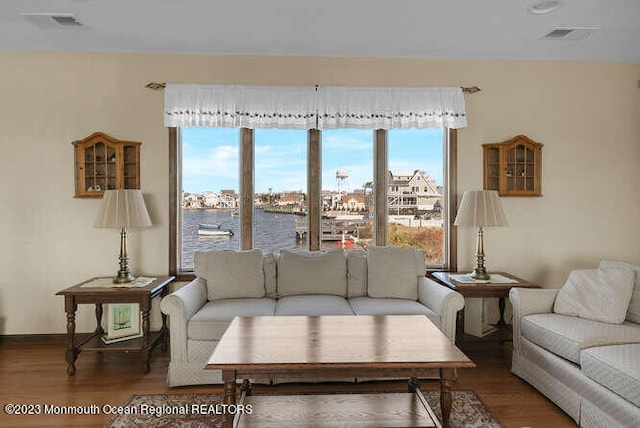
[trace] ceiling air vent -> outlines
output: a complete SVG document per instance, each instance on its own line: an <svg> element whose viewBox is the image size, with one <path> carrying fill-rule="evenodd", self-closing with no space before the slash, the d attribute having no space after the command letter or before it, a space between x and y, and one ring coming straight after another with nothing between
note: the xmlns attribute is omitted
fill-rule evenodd
<svg viewBox="0 0 640 428"><path fill-rule="evenodd" d="M550 40L580 40L584 39L599 30L599 27L558 27L547 33L541 39Z"/></svg>
<svg viewBox="0 0 640 428"><path fill-rule="evenodd" d="M32 23L43 29L64 28L80 28L84 25L72 14L66 13L21 13L20 15Z"/></svg>
<svg viewBox="0 0 640 428"><path fill-rule="evenodd" d="M82 24L72 15L53 15L50 17L60 25L65 26L81 26Z"/></svg>

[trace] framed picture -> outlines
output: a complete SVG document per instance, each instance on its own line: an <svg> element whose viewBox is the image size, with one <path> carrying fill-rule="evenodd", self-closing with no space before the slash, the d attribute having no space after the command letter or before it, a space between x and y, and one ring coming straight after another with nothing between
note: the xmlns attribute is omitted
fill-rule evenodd
<svg viewBox="0 0 640 428"><path fill-rule="evenodd" d="M117 304L107 304L107 315L106 319L107 323L103 340L108 343L119 341L142 336L141 325L141 315L138 303L117 303Z"/></svg>

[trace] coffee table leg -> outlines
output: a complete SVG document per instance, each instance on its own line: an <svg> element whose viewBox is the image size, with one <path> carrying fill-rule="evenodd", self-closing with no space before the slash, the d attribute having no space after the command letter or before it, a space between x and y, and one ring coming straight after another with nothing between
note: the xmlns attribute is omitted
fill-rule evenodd
<svg viewBox="0 0 640 428"><path fill-rule="evenodd" d="M452 406L452 402L451 387L453 383L454 379L454 369L446 369L442 368L444 369L440 369L440 400L442 415L442 422L443 428L448 428L450 425L450 417Z"/></svg>
<svg viewBox="0 0 640 428"><path fill-rule="evenodd" d="M249 379L244 379L241 386L241 392L246 393L246 395L251 395L252 385Z"/></svg>
<svg viewBox="0 0 640 428"><path fill-rule="evenodd" d="M408 392L412 393L417 391L416 390L419 388L419 382L417 378L411 377L408 383Z"/></svg>
<svg viewBox="0 0 640 428"><path fill-rule="evenodd" d="M224 404L227 405L227 409L230 408L228 406L235 405L236 397L236 376L235 371L228 371L222 370L222 379L224 382ZM232 428L233 426L234 415L230 412L228 410L225 414L225 422L224 426L228 428Z"/></svg>

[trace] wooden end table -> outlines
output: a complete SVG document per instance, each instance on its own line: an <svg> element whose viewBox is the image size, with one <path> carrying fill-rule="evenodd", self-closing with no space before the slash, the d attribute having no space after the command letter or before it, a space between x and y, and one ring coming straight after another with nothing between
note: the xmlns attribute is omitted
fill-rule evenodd
<svg viewBox="0 0 640 428"><path fill-rule="evenodd" d="M78 354L82 351L105 352L143 352L143 370L146 374L149 370L149 362L151 351L158 343L162 343L162 349L166 351L168 331L166 321L166 315L162 314L162 329L157 332L150 332L150 313L153 299L158 296L163 297L168 294L168 285L176 278L172 276L159 276L151 283L142 287L94 287L90 286L98 280L104 278L94 278L56 293L65 297L65 307L67 322L67 341L66 360L68 364L67 373L71 376L75 374L75 364ZM103 330L102 325L103 304L110 303L139 303L142 316L142 337L106 345L102 340ZM96 329L89 337L76 346L74 341L75 331L75 315L78 304L95 304L96 324Z"/></svg>
<svg viewBox="0 0 640 428"><path fill-rule="evenodd" d="M496 325L498 328L505 328L507 324L504 318L505 300L508 296L511 289L515 287L524 288L540 288L540 286L531 283L525 280L508 273L502 272L494 272L493 275L500 275L513 280L517 281L517 283L503 283L491 282L491 279L485 282L473 283L460 282L453 278L452 275L461 275L465 272L433 272L432 275L442 284L460 293L464 298L498 298L500 317ZM456 324L456 343L461 343L464 330L464 308L457 313Z"/></svg>

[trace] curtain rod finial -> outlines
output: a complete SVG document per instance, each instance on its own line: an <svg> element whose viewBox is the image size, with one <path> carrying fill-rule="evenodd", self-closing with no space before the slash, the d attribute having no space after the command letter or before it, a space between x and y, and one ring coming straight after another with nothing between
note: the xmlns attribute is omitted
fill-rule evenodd
<svg viewBox="0 0 640 428"><path fill-rule="evenodd" d="M482 90L477 86L473 85L475 86L467 87L461 87L461 88L464 93L466 93L472 94L480 91Z"/></svg>
<svg viewBox="0 0 640 428"><path fill-rule="evenodd" d="M163 89L166 87L166 83L163 83L151 82L144 86L147 88L154 90L158 90Z"/></svg>

